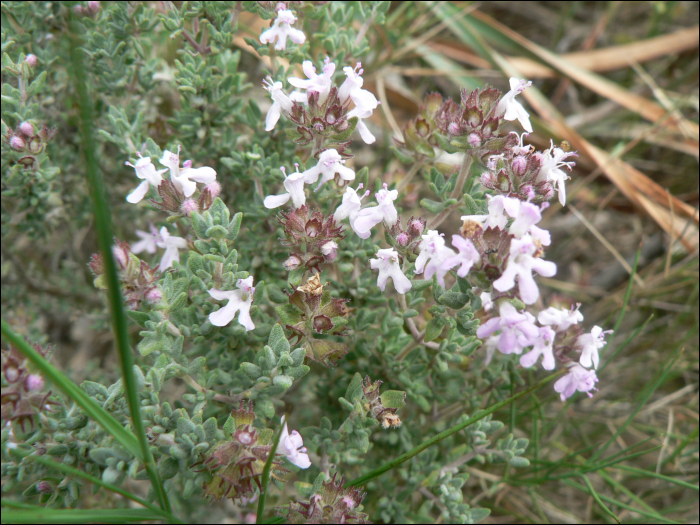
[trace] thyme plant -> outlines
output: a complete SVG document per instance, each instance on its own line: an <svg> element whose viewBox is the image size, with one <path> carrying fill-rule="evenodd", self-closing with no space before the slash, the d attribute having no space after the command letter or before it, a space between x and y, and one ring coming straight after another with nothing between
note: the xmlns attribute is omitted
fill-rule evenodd
<svg viewBox="0 0 700 525"><path fill-rule="evenodd" d="M524 388L526 369L560 370L553 387L563 401L579 391L593 396L605 330L584 325L585 305L544 304L534 275L554 276L557 266L544 255L553 239L538 224L551 200L566 205L566 181L576 153L553 144L542 152L527 142L532 123L517 96L531 83L512 77L507 93L491 87L463 91L458 102L433 92L394 142L376 125L379 102L362 78L383 67L381 50L369 47L368 32L378 27L394 42L401 29L385 25L390 2L7 2L3 4L2 233L7 241L25 236L48 256L55 249L57 231L91 227L101 240L115 238L78 267L62 262L53 279L73 286L74 295L56 299L55 307L82 299L81 311L106 329L110 313L93 299L104 289L119 298L111 309L122 367L122 377L94 368L79 389L50 363L53 347L36 329L19 326L28 298L17 288L3 286L2 411L2 489L31 504L58 509L114 507L107 495L112 490L145 506L152 519L205 519L206 501L231 499L243 515L277 516L294 523L346 523L432 521L438 513L446 522L475 523L490 513L462 499L467 466L477 461L526 468L528 440L504 432L491 413L542 384ZM258 39L243 37L239 24L266 21ZM130 318L129 341L119 335L121 310ZM148 480L152 488L140 495L130 480ZM93 290L80 283L89 262Z"/></svg>

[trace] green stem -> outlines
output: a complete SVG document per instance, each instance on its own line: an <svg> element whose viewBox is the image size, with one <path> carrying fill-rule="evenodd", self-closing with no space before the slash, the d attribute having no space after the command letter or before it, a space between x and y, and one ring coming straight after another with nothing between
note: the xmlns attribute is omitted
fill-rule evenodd
<svg viewBox="0 0 700 525"><path fill-rule="evenodd" d="M171 514L172 510L157 470L155 461L149 446L140 412L140 399L133 370L134 358L129 343L127 324L116 266L112 251L112 232L110 208L96 156L94 120L92 102L87 86L87 80L83 58L82 41L77 27L72 27L70 35L72 47L71 52L75 83L81 112L80 132L83 152L85 156L88 185L94 210L98 244L103 258L107 280L112 323L121 366L125 392L130 410L133 428L142 452L144 466L151 481L155 495L162 509Z"/></svg>
<svg viewBox="0 0 700 525"><path fill-rule="evenodd" d="M273 441L271 450L267 459L262 473L261 488L257 511L257 518L256 523L263 523L263 519L266 497L270 479L270 474L276 451L284 426L283 422Z"/></svg>
<svg viewBox="0 0 700 525"><path fill-rule="evenodd" d="M565 370L548 376L529 388L502 401L493 405L487 409L478 413L465 421L454 426L446 430L427 440L407 453L403 454L366 474L349 482L347 486L360 486L388 471L415 456L424 450L446 438L460 431L522 397L538 389L542 386L561 375Z"/></svg>
<svg viewBox="0 0 700 525"><path fill-rule="evenodd" d="M398 192L401 193L410 182L415 175L424 166L424 162L419 161L414 164L406 175L400 182L397 187Z"/></svg>
<svg viewBox="0 0 700 525"><path fill-rule="evenodd" d="M450 198L459 200L456 204L448 206L441 212L431 220L427 227L430 229L436 229L450 214L456 206L458 206L462 199L462 192L465 184L471 174L471 167L473 163L473 156L466 152L463 162L458 175L455 187L451 193Z"/></svg>

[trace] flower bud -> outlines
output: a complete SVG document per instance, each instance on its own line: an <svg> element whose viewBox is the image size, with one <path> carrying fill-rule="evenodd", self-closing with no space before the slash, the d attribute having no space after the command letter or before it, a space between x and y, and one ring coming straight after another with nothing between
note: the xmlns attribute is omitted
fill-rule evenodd
<svg viewBox="0 0 700 525"><path fill-rule="evenodd" d="M337 256L337 250L338 246L335 241L330 241L321 246L321 251L325 257L327 262L332 262Z"/></svg>
<svg viewBox="0 0 700 525"><path fill-rule="evenodd" d="M155 287L147 291L145 295L145 299L148 303L152 304L156 304L163 299L163 294L161 290Z"/></svg>
<svg viewBox="0 0 700 525"><path fill-rule="evenodd" d="M449 124L447 129L449 134L454 135L459 135L461 130L459 125L453 122Z"/></svg>
<svg viewBox="0 0 700 525"><path fill-rule="evenodd" d="M43 389L44 384L44 380L42 376L35 374L30 374L25 381L25 386L28 391L39 391Z"/></svg>
<svg viewBox="0 0 700 525"><path fill-rule="evenodd" d="M303 264L303 260L298 256L296 254L292 254L283 264L288 271L294 270L298 268Z"/></svg>
<svg viewBox="0 0 700 525"><path fill-rule="evenodd" d="M470 133L468 137L468 142L471 147L476 148L480 146L481 146L482 142L481 137L476 133Z"/></svg>
<svg viewBox="0 0 700 525"><path fill-rule="evenodd" d="M9 144L11 148L15 151L19 152L24 150L26 148L26 144L24 139L17 135L13 135L10 139Z"/></svg>
<svg viewBox="0 0 700 525"><path fill-rule="evenodd" d="M52 494L53 490L53 488L50 483L49 483L45 481L39 481L36 485L36 489L39 493L46 494Z"/></svg>
<svg viewBox="0 0 700 525"><path fill-rule="evenodd" d="M100 7L100 2L98 1L92 0L87 3L87 7L91 14L95 14L99 11Z"/></svg>
<svg viewBox="0 0 700 525"><path fill-rule="evenodd" d="M112 246L112 252L114 257L121 270L123 270L128 266L129 262L129 254L126 248L121 246Z"/></svg>
<svg viewBox="0 0 700 525"><path fill-rule="evenodd" d="M17 381L21 375L21 371L19 367L18 367L13 364L7 364L4 369L4 374L5 378L9 383L13 383Z"/></svg>
<svg viewBox="0 0 700 525"><path fill-rule="evenodd" d="M32 68L36 66L37 62L37 58L34 54L30 54L25 57L25 62Z"/></svg>
<svg viewBox="0 0 700 525"><path fill-rule="evenodd" d="M181 211L185 216L189 217L193 212L198 211L198 205L195 200L190 198L184 201L181 205Z"/></svg>
<svg viewBox="0 0 700 525"><path fill-rule="evenodd" d="M523 156L519 156L514 157L512 164L513 173L518 177L522 177L526 173L527 169L527 159Z"/></svg>
<svg viewBox="0 0 700 525"><path fill-rule="evenodd" d="M83 16L85 13L85 9L83 6L79 5L75 5L73 8L73 13L77 16Z"/></svg>
<svg viewBox="0 0 700 525"><path fill-rule="evenodd" d="M34 126L30 123L25 121L21 123L18 127L19 131L24 135L27 137L32 137L34 134Z"/></svg>
<svg viewBox="0 0 700 525"><path fill-rule="evenodd" d="M422 234L424 230L426 225L424 220L420 219L411 219L408 224L408 232L411 238L415 238Z"/></svg>
<svg viewBox="0 0 700 525"><path fill-rule="evenodd" d="M397 242L400 246L404 247L408 245L410 241L409 235L403 232L396 237Z"/></svg>
<svg viewBox="0 0 700 525"><path fill-rule="evenodd" d="M208 190L212 197L212 199L217 197L221 192L221 186L217 181L213 181L205 187Z"/></svg>

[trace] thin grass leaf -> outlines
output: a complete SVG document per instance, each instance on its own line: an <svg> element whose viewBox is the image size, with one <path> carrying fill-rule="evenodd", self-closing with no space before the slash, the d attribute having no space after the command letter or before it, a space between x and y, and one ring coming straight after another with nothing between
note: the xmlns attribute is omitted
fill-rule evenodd
<svg viewBox="0 0 700 525"><path fill-rule="evenodd" d="M687 435L676 448L673 453L666 458L662 463L662 466L674 460L685 448L688 444L696 440L700 432L700 425L696 425L694 431Z"/></svg>
<svg viewBox="0 0 700 525"><path fill-rule="evenodd" d="M2 523L32 524L43 523L69 524L88 523L118 523L162 520L164 516L147 509L113 509L105 510L101 509L81 510L74 509L60 510L49 509L33 510L26 509L18 510L5 510L2 514Z"/></svg>
<svg viewBox="0 0 700 525"><path fill-rule="evenodd" d="M105 489L114 492L147 508L159 514L168 520L173 523L185 523L174 516L160 509L154 505L130 492L117 486L105 482L100 479L68 465L54 461L44 456L39 456L31 455L26 457L25 460L36 462L74 476L81 478Z"/></svg>
<svg viewBox="0 0 700 525"><path fill-rule="evenodd" d="M700 490L698 486L690 483L657 473L623 465L617 465L616 468L627 471L632 472L644 477L649 477L658 479L682 486L690 489L696 491L696 492Z"/></svg>
<svg viewBox="0 0 700 525"><path fill-rule="evenodd" d="M263 520L267 490L270 480L270 474L275 455L284 426L284 421L281 425L274 438L271 451L266 461L262 474L261 487L257 510L257 523L263 523Z"/></svg>
<svg viewBox="0 0 700 525"><path fill-rule="evenodd" d="M563 374L565 370L548 376L532 386L478 413L465 421L450 428L425 441L420 445L362 476L350 481L347 486L357 486L362 485L399 465L413 457L431 446L471 425L512 402L537 390L542 386Z"/></svg>
<svg viewBox="0 0 700 525"><path fill-rule="evenodd" d="M21 502L17 502L6 498L1 500L1 506L20 509L30 509L28 510L37 509L43 509L44 507Z"/></svg>
<svg viewBox="0 0 700 525"><path fill-rule="evenodd" d="M644 517L657 520L663 523L675 524L680 523L676 521L658 517L643 510L631 506L618 500L602 494L598 494L599 498L603 501L631 511ZM578 484L572 480L561 480L564 484L590 494L586 486Z"/></svg>
<svg viewBox="0 0 700 525"><path fill-rule="evenodd" d="M669 358L667 366L661 371L658 377L642 395L641 400L625 422L616 432L593 456L590 460L594 460L601 456L607 449L621 434L633 420L637 414L646 404L648 400L656 389L661 385L667 374L682 352L683 346L691 332L680 343Z"/></svg>
<svg viewBox="0 0 700 525"><path fill-rule="evenodd" d="M590 493L594 499L603 510L607 514L613 518L617 523L621 523L619 519L601 500L599 496L586 476L581 476L585 483L589 491L589 495Z"/></svg>
<svg viewBox="0 0 700 525"><path fill-rule="evenodd" d="M81 389L46 360L11 328L3 318L1 324L2 335L8 342L32 362L46 378L51 381L72 400L85 411L87 415L99 424L108 432L130 453L141 460L143 459L142 452L133 434L125 429L119 422Z"/></svg>
<svg viewBox="0 0 700 525"><path fill-rule="evenodd" d="M133 429L141 449L141 458L152 484L155 495L162 509L171 514L172 510L156 467L145 432L140 413L140 397L137 391L136 379L133 372L134 360L128 337L127 322L123 307L123 303L116 265L112 252L112 237L111 212L96 155L94 119L93 115L92 100L88 91L82 48L83 43L78 24L74 21L70 35L71 45L71 56L81 118L80 126L82 150L85 156L88 184L94 212L99 247L102 254L107 279L112 325L121 366L125 393L130 410Z"/></svg>

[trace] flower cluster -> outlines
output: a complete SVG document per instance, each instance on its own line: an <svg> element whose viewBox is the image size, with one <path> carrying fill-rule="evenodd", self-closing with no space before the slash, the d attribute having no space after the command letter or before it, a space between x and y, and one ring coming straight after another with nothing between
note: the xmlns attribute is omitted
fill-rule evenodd
<svg viewBox="0 0 700 525"><path fill-rule="evenodd" d="M2 423L3 427L9 422L16 422L24 432L27 427L33 428L40 413L48 411L53 402L48 399L52 391L44 392L45 380L40 374L30 372L29 364L22 354L14 348L10 347L9 349L2 349L2 372L3 386L0 394ZM46 359L50 359L52 355L51 347L42 348L38 345L34 345L34 349Z"/></svg>

